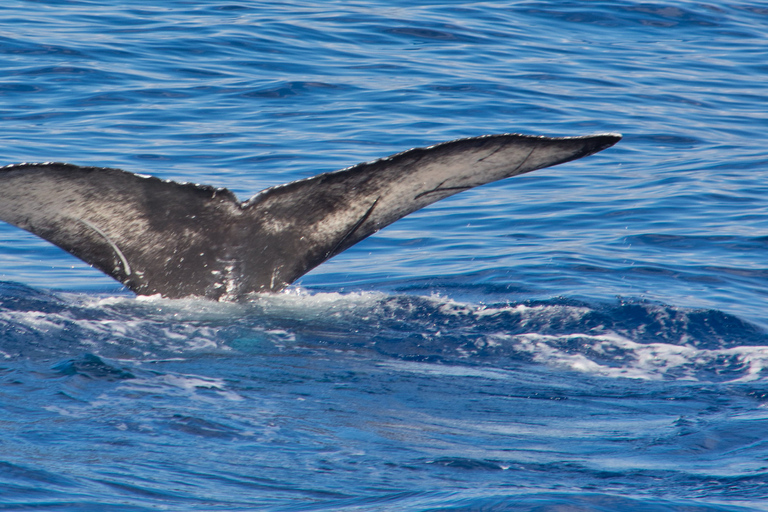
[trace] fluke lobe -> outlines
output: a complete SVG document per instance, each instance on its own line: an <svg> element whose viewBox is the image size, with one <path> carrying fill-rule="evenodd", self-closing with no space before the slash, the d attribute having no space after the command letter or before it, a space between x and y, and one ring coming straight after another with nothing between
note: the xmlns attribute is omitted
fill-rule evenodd
<svg viewBox="0 0 768 512"><path fill-rule="evenodd" d="M0 220L13 224L49 241L118 280L135 293L176 298L198 296L227 301L243 300L251 293L279 291L310 270L391 223L434 202L470 188L594 154L615 144L622 136L614 134L561 138L505 134L462 139L409 150L378 160L264 190L242 203L227 189L161 180L112 168L82 167L64 163L20 164L0 168Z"/></svg>

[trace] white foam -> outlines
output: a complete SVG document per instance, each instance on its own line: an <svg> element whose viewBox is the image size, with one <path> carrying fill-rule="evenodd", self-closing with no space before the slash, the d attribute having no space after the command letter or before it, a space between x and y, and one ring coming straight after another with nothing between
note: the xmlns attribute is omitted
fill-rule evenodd
<svg viewBox="0 0 768 512"><path fill-rule="evenodd" d="M766 377L760 375L768 366L768 346L746 346L718 349L700 349L690 345L676 345L665 343L638 343L615 333L608 333L599 335L587 334L549 335L537 333L526 333L514 335L498 334L489 336L488 343L504 344L524 353L531 354L533 360L540 363L562 367L581 372L605 376L650 380L661 380L672 376L676 379L700 380L702 374L726 360L735 359L741 368L740 375L729 382L750 382ZM621 366L613 366L590 359L584 354L591 352L609 357L617 349L621 351L621 356L615 359ZM580 352L574 354L571 348L562 350L558 345L568 344L575 340L580 343Z"/></svg>
<svg viewBox="0 0 768 512"><path fill-rule="evenodd" d="M511 377L509 370L501 370L453 365L433 364L420 362L398 361L376 363L379 368L428 375L436 375L467 377L475 377L496 380L509 380Z"/></svg>
<svg viewBox="0 0 768 512"><path fill-rule="evenodd" d="M245 338L266 338L280 348L297 342L293 329L265 325L262 319L276 318L283 324L292 320L310 325L315 321L330 322L342 332L348 326L337 318L356 324L395 320L435 344L454 343L453 354L470 359L480 354L513 357L520 356L538 363L606 377L652 380L672 379L681 380L748 382L763 379L768 363L768 347L742 346L727 348L698 348L688 327L689 315L683 310L659 307L648 309L646 323L639 322L630 332L617 333L598 325L584 326L583 318L595 311L588 307L557 304L513 304L489 305L465 303L436 295L428 297L391 296L380 292L310 293L294 285L281 294L257 295L247 304L225 304L199 299L170 300L158 298L99 297L79 300L81 306L98 309L118 305L114 315L92 318L76 318L73 310L50 313L34 311L3 311L2 320L40 334L44 338L56 340L74 325L82 334L77 341L97 353L106 346L124 346L148 359L162 358L171 350L183 357L189 351L232 350L220 332L221 319L229 325L232 319L255 319L242 323ZM120 314L122 304L138 306L139 314ZM445 329L441 317L455 317L457 323ZM508 323L515 333L490 331ZM448 371L443 365L436 369L418 365L419 371ZM561 333L564 324L576 326L571 332ZM655 337L660 341L648 343L635 341ZM503 373L483 375L488 378L502 378ZM11 358L12 352L0 352L0 357ZM648 332L649 325L660 332ZM477 350L467 350L472 343ZM729 340L718 340L725 345Z"/></svg>
<svg viewBox="0 0 768 512"><path fill-rule="evenodd" d="M242 401L243 397L237 393L226 388L225 380L221 379L187 374L166 373L155 376L125 380L120 386L119 390L135 393L159 393L163 395L181 396L192 400L209 403L216 402L220 399L231 401ZM200 393L201 389L208 392Z"/></svg>

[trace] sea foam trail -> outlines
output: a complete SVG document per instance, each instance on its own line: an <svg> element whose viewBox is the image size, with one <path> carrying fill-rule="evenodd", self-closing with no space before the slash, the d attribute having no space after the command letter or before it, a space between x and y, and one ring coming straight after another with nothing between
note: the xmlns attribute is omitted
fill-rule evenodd
<svg viewBox="0 0 768 512"><path fill-rule="evenodd" d="M309 293L300 289L277 295L263 295L246 304L223 304L202 300L137 299L113 296L97 297L74 294L45 294L22 288L14 288L15 300L6 296L5 305L0 311L0 326L6 334L1 356L8 359L36 354L43 356L72 353L73 349L109 358L141 361L237 352L326 351L342 350L405 360L505 368L520 364L538 364L612 378L697 380L719 382L740 382L762 380L768 360L767 336L756 327L715 310L689 310L645 303L590 304L559 299L524 303L474 304L437 296L388 295L383 293Z"/></svg>

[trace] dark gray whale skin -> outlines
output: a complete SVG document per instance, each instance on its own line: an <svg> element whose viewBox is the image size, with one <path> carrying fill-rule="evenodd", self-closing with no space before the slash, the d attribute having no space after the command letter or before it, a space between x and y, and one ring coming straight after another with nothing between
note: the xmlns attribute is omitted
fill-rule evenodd
<svg viewBox="0 0 768 512"><path fill-rule="evenodd" d="M553 138L512 134L501 134L462 139L409 150L378 160L264 190L242 203L227 189L161 180L112 168L84 167L63 163L17 164L0 168L0 219L49 241L116 279L137 294L179 298L196 296L225 301L245 300L252 293L279 291L316 266L404 216L441 199L476 186L587 156L608 148L620 140L620 135L604 134L581 137Z"/></svg>

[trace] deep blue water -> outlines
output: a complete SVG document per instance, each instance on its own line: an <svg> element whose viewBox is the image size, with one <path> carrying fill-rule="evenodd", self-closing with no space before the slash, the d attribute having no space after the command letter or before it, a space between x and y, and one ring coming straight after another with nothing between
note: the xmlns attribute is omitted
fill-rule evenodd
<svg viewBox="0 0 768 512"><path fill-rule="evenodd" d="M135 298L115 282L33 235L4 224L0 228L0 510L272 510L705 511L768 510L768 101L768 9L763 2L405 2L134 1L123 7L100 1L9 1L0 5L0 164L49 161L117 167L170 179L228 187L244 199L263 188L444 140L508 131L557 136L619 131L625 139L598 155L459 194L398 222L314 270L285 293L240 304Z"/></svg>

